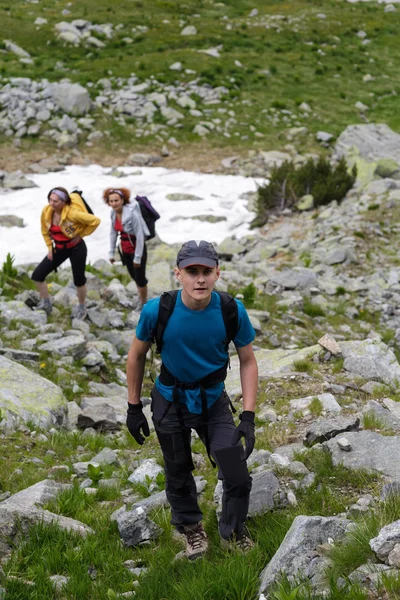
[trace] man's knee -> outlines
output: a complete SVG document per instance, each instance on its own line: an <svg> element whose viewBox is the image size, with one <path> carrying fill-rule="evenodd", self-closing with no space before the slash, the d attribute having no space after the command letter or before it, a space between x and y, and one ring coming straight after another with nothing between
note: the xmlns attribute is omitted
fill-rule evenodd
<svg viewBox="0 0 400 600"><path fill-rule="evenodd" d="M241 475L234 477L224 478L223 483L224 491L226 495L232 497L236 498L240 498L245 497L249 495L252 488L252 479L248 473L247 476Z"/></svg>

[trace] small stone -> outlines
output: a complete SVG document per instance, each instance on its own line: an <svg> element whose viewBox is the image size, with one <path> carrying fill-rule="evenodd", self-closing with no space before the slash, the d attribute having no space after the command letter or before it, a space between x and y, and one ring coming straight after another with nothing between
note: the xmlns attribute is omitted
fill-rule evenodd
<svg viewBox="0 0 400 600"><path fill-rule="evenodd" d="M318 340L318 344L323 348L329 352L334 355L337 355L341 353L341 350L338 344L334 338L334 337L328 334L326 334Z"/></svg>
<svg viewBox="0 0 400 600"><path fill-rule="evenodd" d="M341 450L346 452L350 452L352 449L351 445L347 438L343 437L336 439L338 445Z"/></svg>

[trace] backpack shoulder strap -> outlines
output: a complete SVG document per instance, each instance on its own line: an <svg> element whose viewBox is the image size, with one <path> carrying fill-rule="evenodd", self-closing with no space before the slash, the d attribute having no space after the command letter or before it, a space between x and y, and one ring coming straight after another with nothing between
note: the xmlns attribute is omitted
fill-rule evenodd
<svg viewBox="0 0 400 600"><path fill-rule="evenodd" d="M226 292L217 292L220 298L221 304L221 309L227 337L225 342L227 350L231 341L234 339L237 333L239 325L238 318L238 306L235 300L231 295Z"/></svg>
<svg viewBox="0 0 400 600"><path fill-rule="evenodd" d="M176 303L178 292L180 290L173 290L171 291L165 292L161 295L160 300L157 321L156 325L153 332L153 339L156 344L156 353L160 354L162 349L163 343L163 335L169 319L174 309Z"/></svg>

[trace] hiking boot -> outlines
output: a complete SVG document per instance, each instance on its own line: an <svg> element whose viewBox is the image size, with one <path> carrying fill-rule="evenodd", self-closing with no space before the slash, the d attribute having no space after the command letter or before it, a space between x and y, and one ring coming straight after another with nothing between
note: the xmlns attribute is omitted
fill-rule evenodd
<svg viewBox="0 0 400 600"><path fill-rule="evenodd" d="M243 532L241 535L237 536L227 539L221 538L221 545L223 549L230 550L237 550L243 553L247 553L255 547L255 545L251 538Z"/></svg>
<svg viewBox="0 0 400 600"><path fill-rule="evenodd" d="M191 526L185 527L184 534L186 538L186 557L190 560L194 560L203 556L207 552L208 548L208 540L206 532L205 532L201 523L199 523Z"/></svg>
<svg viewBox="0 0 400 600"><path fill-rule="evenodd" d="M73 311L73 313L72 317L77 319L80 320L84 320L87 316L87 312L86 308L78 305L75 311Z"/></svg>
<svg viewBox="0 0 400 600"><path fill-rule="evenodd" d="M40 301L35 308L35 310L43 310L48 316L51 314L52 310L52 306L50 301L46 299L41 299Z"/></svg>

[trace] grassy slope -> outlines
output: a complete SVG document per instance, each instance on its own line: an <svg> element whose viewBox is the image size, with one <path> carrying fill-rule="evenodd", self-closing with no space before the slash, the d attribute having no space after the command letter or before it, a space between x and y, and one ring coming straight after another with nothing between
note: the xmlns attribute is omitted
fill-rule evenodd
<svg viewBox="0 0 400 600"><path fill-rule="evenodd" d="M207 107L212 111L206 118L221 117L217 109L222 106L235 110L238 123L232 131L240 134L227 138L214 132L201 147L225 147L242 151L249 148L276 149L288 142L282 132L290 126L305 125L312 134L322 129L338 135L347 124L363 121L354 105L357 100L369 105L368 118L371 122L385 122L397 131L400 127L397 95L392 94L399 91L400 51L396 33L400 23L400 13L384 13L384 7L362 3L354 5L335 0L291 1L237 0L223 4L204 0L181 2L165 0L128 1L88 0L68 6L71 15L60 15L67 3L54 0L43 0L38 4L0 0L0 17L5 37L14 41L30 52L35 61L34 66L24 65L11 54L4 54L1 70L3 76L25 76L58 80L65 76L84 85L108 76L127 77L133 72L143 80L153 75L161 82L190 81L195 75L169 71L168 66L179 60L185 68L193 69L202 80L214 86L222 84L230 89L230 97L220 105ZM124 29L118 31L103 50L66 46L55 39L53 25L63 20L70 21L81 17L95 23L125 24ZM131 148L134 124L124 128L104 118L102 127L111 130L120 148ZM173 135L187 147L200 141L192 131L197 119L188 116L182 129L173 130ZM219 60L194 51L221 45L223 44ZM316 149L314 134L297 141L299 149ZM305 119L297 108L301 102L308 102L314 111ZM197 36L181 36L180 31L188 24L197 27ZM356 34L360 30L365 31L372 42L365 46ZM135 34L130 30L139 24L148 27L148 33ZM32 25L37 16L46 18L49 24L39 27ZM286 120L280 109L293 111L294 119ZM148 137L141 145L159 145L159 141ZM254 126L264 137L254 137L248 126ZM361 80L367 73L376 78L366 84ZM258 8L259 16L248 18L252 8ZM266 28L265 23L278 23L279 29ZM68 70L60 71L56 66L60 60ZM128 45L121 39L128 36L135 40ZM273 114L278 115L277 123L270 119ZM235 59L244 66L235 65ZM273 20L279 15L285 18ZM318 17L323 12L325 19Z"/></svg>

